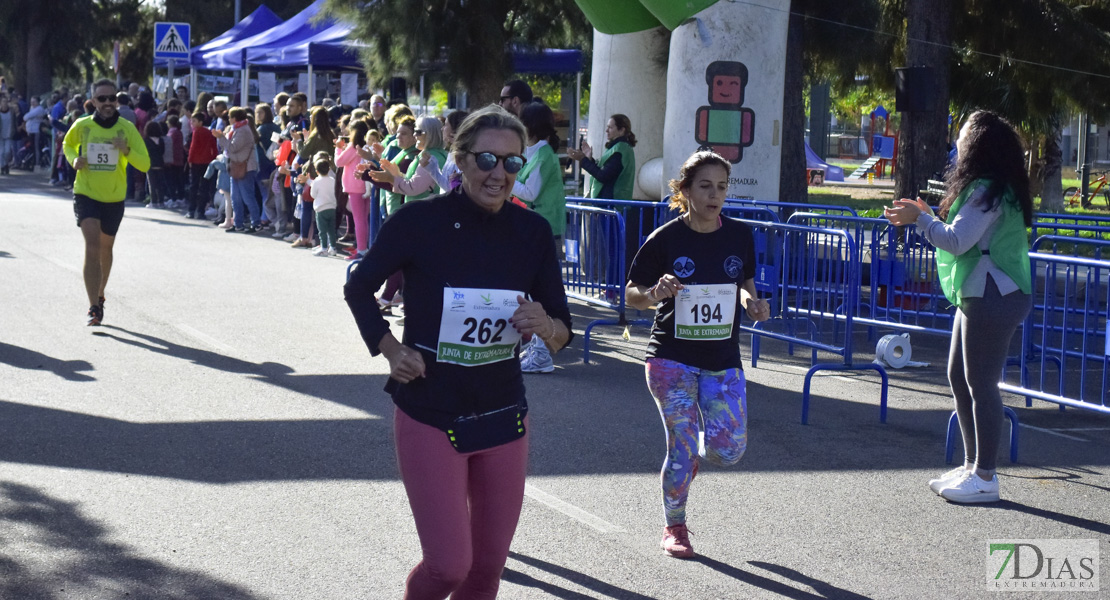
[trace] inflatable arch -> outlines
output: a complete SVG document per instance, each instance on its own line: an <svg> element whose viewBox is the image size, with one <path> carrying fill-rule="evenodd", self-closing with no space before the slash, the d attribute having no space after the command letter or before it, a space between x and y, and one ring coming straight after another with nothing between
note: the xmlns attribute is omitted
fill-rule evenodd
<svg viewBox="0 0 1110 600"><path fill-rule="evenodd" d="M733 163L729 196L778 200L781 153L781 129L789 0L762 0L758 3L723 0L575 0L595 29L588 140L599 157L605 140L604 129L610 114L628 114L639 143L635 149L638 169L635 198L658 199L666 194L666 181L676 176L683 161L698 148L713 149ZM666 30L671 32L668 48Z"/></svg>

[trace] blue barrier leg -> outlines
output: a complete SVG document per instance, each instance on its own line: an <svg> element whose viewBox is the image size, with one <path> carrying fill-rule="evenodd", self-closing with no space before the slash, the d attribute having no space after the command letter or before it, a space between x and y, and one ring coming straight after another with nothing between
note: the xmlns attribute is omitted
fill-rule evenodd
<svg viewBox="0 0 1110 600"><path fill-rule="evenodd" d="M957 413L953 411L950 417L947 429L945 447L945 463L950 464L952 463L954 451L954 433L958 423L958 418Z"/></svg>
<svg viewBox="0 0 1110 600"><path fill-rule="evenodd" d="M1019 424L1016 412L1010 408L1003 406L1004 416L1010 421L1010 460L1012 464L1018 462L1018 456Z"/></svg>
<svg viewBox="0 0 1110 600"><path fill-rule="evenodd" d="M1004 416L1010 421L1010 463L1018 463L1019 425L1018 417L1015 411L1008 407L1003 406ZM957 412L952 411L949 421L946 436L946 441L945 464L951 464L953 460L955 431L958 426L958 419Z"/></svg>
<svg viewBox="0 0 1110 600"><path fill-rule="evenodd" d="M880 374L881 382L880 423L886 423L887 415L888 391L888 377L884 368L876 364L855 365L833 364L819 364L812 367L807 371L803 388L801 424L808 424L808 414L810 395L810 390L812 378L817 372L825 370L834 371L861 370L875 370Z"/></svg>
<svg viewBox="0 0 1110 600"><path fill-rule="evenodd" d="M751 340L751 348L752 352L751 359L751 367L756 369L760 352L760 336L752 333ZM758 322L755 327L758 327Z"/></svg>

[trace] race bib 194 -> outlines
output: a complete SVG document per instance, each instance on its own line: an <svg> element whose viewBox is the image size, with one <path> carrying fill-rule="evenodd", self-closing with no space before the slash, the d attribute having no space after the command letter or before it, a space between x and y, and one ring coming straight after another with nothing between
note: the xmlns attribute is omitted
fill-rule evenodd
<svg viewBox="0 0 1110 600"><path fill-rule="evenodd" d="M89 171L114 171L119 161L119 151L113 144L107 143L89 143L87 157Z"/></svg>
<svg viewBox="0 0 1110 600"><path fill-rule="evenodd" d="M525 295L519 291L470 288L444 288L443 306L439 339L437 347L437 362L450 363L465 366L477 366L514 358L514 348L521 339L521 334L508 321L519 306L517 296Z"/></svg>
<svg viewBox="0 0 1110 600"><path fill-rule="evenodd" d="M703 285L691 284L681 289L676 297L675 328L675 338L687 340L722 340L731 338L735 314L737 287L735 283Z"/></svg>

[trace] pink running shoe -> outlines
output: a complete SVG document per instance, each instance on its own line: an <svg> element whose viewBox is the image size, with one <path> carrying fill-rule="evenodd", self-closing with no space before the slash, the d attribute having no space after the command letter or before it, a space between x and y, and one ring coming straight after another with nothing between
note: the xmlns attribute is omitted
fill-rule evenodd
<svg viewBox="0 0 1110 600"><path fill-rule="evenodd" d="M680 524L672 526L665 527L664 535L660 544L664 552L672 557L681 558L691 558L695 556L689 537L690 533L685 524Z"/></svg>

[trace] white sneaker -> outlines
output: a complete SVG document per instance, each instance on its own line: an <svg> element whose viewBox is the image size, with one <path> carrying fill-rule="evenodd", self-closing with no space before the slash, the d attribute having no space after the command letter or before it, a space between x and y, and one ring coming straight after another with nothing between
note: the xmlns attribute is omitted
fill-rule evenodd
<svg viewBox="0 0 1110 600"><path fill-rule="evenodd" d="M337 250L333 247L330 247L327 252L328 257L329 256L337 256L338 254Z"/></svg>
<svg viewBox="0 0 1110 600"><path fill-rule="evenodd" d="M962 465L943 474L937 478L929 481L929 486L932 492L939 494L942 489L957 481L963 477L966 471L965 467Z"/></svg>
<svg viewBox="0 0 1110 600"><path fill-rule="evenodd" d="M326 257L328 254L327 249L320 247L316 247L312 252L313 255L316 256Z"/></svg>
<svg viewBox="0 0 1110 600"><path fill-rule="evenodd" d="M972 471L966 471L962 478L946 487L941 489L940 495L947 500L958 503L979 503L996 502L1000 500L998 478L995 474L990 481L985 481Z"/></svg>
<svg viewBox="0 0 1110 600"><path fill-rule="evenodd" d="M521 360L521 370L525 373L550 373L554 371L554 365L550 352L542 341L531 346L530 351L525 354ZM538 337L532 338L538 340Z"/></svg>
<svg viewBox="0 0 1110 600"><path fill-rule="evenodd" d="M286 237L284 233L279 231L275 233L270 237L275 238L281 238Z"/></svg>
<svg viewBox="0 0 1110 600"><path fill-rule="evenodd" d="M299 239L300 238L299 234L295 233L290 233L284 237L284 241L289 242L293 242Z"/></svg>

